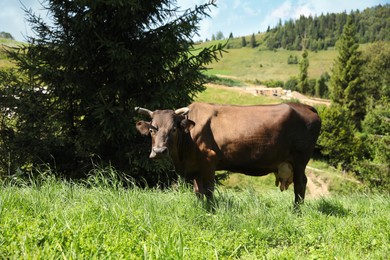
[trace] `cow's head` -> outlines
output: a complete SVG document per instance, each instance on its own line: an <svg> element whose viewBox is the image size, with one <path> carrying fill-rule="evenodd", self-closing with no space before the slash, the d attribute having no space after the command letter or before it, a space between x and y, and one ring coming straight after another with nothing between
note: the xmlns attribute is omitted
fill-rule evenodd
<svg viewBox="0 0 390 260"><path fill-rule="evenodd" d="M143 135L150 135L152 139L152 146L149 158L156 159L165 158L169 156L172 152L177 151L180 140L184 133L189 133L190 129L196 124L194 122L186 118L186 116L190 109L186 107L175 110L157 110L153 112L144 108L136 107L135 109L138 113L146 115L151 118L151 122L141 121L137 122L136 125L137 130Z"/></svg>

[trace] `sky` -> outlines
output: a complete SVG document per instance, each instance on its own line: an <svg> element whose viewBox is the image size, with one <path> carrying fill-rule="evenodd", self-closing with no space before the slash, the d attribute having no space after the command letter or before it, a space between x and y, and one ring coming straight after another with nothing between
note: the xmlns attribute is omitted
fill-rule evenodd
<svg viewBox="0 0 390 260"><path fill-rule="evenodd" d="M372 7L377 5L390 3L390 0L215 0L217 7L212 7L209 13L210 17L203 19L199 25L199 36L194 37L194 40L200 40L211 39L212 35L220 31L227 37L232 33L234 37L248 35L259 32L264 32L268 26L273 27L278 23L279 19L283 21L298 18L302 15L306 16L313 15L311 16L329 13L336 13L346 11L348 13L352 10L363 10L368 7ZM25 36L32 36L33 34L28 23L26 22L24 13L22 9L22 3L27 9L31 9L36 13L47 19L47 13L40 3L44 0L0 0L0 31L9 32L17 41L25 41ZM210 0L177 0L177 5L184 10L207 2Z"/></svg>

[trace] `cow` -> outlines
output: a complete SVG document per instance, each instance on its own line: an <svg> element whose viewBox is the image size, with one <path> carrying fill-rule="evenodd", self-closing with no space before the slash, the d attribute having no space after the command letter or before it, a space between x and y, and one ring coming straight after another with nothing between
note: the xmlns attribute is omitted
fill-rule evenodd
<svg viewBox="0 0 390 260"><path fill-rule="evenodd" d="M141 134L146 136L151 135L152 145L149 157L153 159L160 159L167 158L172 161L176 172L187 180L193 181L194 190L197 195L212 200L215 183L215 171L224 170L254 176L261 176L271 173L276 173L277 181L281 183L281 190L287 189L289 184L294 183L295 206L304 202L307 179L305 172L306 166L313 152L321 127L321 121L315 109L307 105L295 103L286 103L271 105L263 105L243 106L202 103L195 102L188 106L175 110L152 110L138 107L134 109L139 113L150 117L150 121L138 121L135 126Z"/></svg>

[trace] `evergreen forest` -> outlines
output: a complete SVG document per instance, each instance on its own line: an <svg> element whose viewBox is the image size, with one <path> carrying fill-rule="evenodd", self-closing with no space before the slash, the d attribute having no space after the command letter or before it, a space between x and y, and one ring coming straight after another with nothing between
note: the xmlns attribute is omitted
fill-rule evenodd
<svg viewBox="0 0 390 260"><path fill-rule="evenodd" d="M325 50L330 47L334 47L336 42L341 35L344 27L349 16L357 30L355 36L360 44L381 41L390 41L390 3L382 6L380 5L360 11L352 11L348 14L347 12L339 13L323 14L319 16L309 17L302 16L298 19L285 21L283 24L281 20L275 28L268 28L266 36L266 44L267 48L272 49L282 48L290 50L301 50L304 46L312 51L319 50Z"/></svg>

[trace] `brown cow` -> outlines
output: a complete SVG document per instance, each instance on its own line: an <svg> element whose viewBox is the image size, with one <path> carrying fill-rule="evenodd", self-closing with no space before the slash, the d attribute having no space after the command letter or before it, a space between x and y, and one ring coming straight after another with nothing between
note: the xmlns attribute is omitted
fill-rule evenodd
<svg viewBox="0 0 390 260"><path fill-rule="evenodd" d="M305 173L305 169L314 149L320 131L321 121L315 109L306 105L294 103L271 105L247 106L221 105L202 103L194 103L187 107L176 110L157 110L153 112L144 108L134 108L140 113L151 117L151 122L141 121L137 122L136 127L141 134L152 136L152 146L150 158L171 158L176 171L188 180L193 180L195 193L200 196L205 195L208 199L212 198L215 182L215 170L226 170L254 176L260 176L275 172L284 172L285 176L280 180L284 182L283 189L289 187L289 179L293 178L295 198L295 203L298 204L304 201L307 180ZM292 166L292 171L279 170Z"/></svg>

